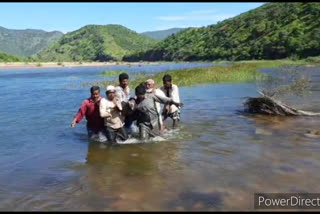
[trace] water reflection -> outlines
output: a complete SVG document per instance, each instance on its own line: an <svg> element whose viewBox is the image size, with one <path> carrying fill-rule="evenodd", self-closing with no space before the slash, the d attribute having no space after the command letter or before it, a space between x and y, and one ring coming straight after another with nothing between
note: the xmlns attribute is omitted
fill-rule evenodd
<svg viewBox="0 0 320 214"><path fill-rule="evenodd" d="M87 162L87 180L92 192L98 193L103 198L107 196L115 199L112 203L106 204L106 208L113 210L144 210L160 208L162 202L159 198L166 198L168 194L175 194L171 192L169 186L183 177L179 172L180 167L179 162L180 156L179 143L170 142L164 143L117 145L113 146L106 145L96 142L90 142L88 147Z"/></svg>

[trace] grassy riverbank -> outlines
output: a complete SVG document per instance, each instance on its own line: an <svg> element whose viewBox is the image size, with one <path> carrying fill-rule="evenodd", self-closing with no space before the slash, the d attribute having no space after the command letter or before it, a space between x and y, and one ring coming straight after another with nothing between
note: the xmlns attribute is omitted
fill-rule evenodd
<svg viewBox="0 0 320 214"><path fill-rule="evenodd" d="M130 73L130 87L134 88L142 82L148 79L154 79L159 87L162 83L162 79L163 75L168 74L172 76L174 83L180 86L190 86L200 84L214 83L229 82L246 82L255 81L260 79L265 76L259 72L259 69L264 68L279 67L285 65L304 65L307 63L304 61L280 60L258 60L256 61L243 61L235 62L230 65L220 65L208 67L194 68L185 69L177 70L172 70L160 72L154 74L140 73ZM84 83L81 85L84 87L95 85L99 85L101 87L105 87L108 85L113 85L118 84L117 75L125 71L107 71L102 74L109 76L115 75L114 81L99 81Z"/></svg>

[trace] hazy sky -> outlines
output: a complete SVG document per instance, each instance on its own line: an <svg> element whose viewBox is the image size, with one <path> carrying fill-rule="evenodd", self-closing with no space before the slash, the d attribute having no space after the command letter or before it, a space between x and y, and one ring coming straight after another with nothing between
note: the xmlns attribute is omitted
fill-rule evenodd
<svg viewBox="0 0 320 214"><path fill-rule="evenodd" d="M112 24L119 24L124 26L139 33L147 31L161 30L176 27L197 27L209 25L240 14L263 5L265 3L169 3L109 3L104 3L0 3L0 26L11 29L42 29L48 31L58 30L65 33L76 30L88 24L97 24L101 25Z"/></svg>

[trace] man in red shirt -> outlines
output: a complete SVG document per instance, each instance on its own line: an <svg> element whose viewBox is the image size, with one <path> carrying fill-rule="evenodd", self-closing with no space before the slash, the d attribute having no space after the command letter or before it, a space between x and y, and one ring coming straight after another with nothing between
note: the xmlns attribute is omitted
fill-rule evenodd
<svg viewBox="0 0 320 214"><path fill-rule="evenodd" d="M87 121L87 125L86 125L88 133L88 136L90 139L93 134L99 134L99 131L103 133L104 127L104 120L100 115L99 106L101 98L100 93L100 88L97 86L92 86L90 90L91 93L91 97L83 101L81 106L73 120L71 124L72 127L75 127L76 123L79 123L85 115Z"/></svg>

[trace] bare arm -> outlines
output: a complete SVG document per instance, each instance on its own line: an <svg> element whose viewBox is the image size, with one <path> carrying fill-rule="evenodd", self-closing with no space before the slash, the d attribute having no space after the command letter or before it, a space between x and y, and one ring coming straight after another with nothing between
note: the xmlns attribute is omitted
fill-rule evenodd
<svg viewBox="0 0 320 214"><path fill-rule="evenodd" d="M87 110L87 108L86 101L83 101L83 104L82 102L81 106L78 111L71 124L72 127L75 127L76 123L79 123L85 115L85 114Z"/></svg>

